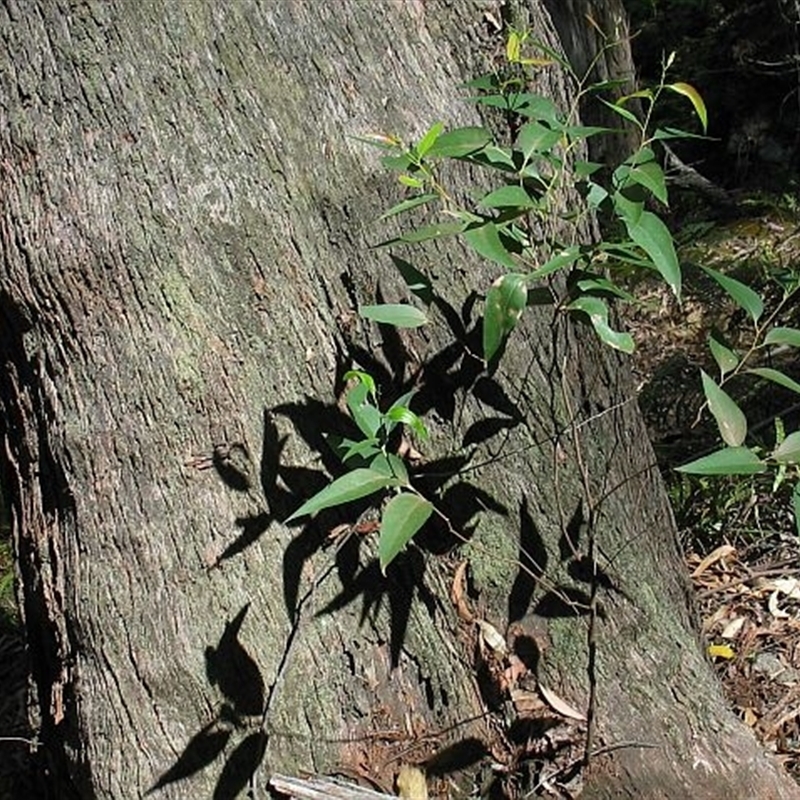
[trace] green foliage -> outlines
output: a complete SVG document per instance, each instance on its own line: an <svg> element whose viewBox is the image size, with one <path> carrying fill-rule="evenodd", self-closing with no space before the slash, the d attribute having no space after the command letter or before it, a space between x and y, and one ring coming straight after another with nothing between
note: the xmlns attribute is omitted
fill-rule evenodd
<svg viewBox="0 0 800 800"><path fill-rule="evenodd" d="M404 460L389 449L390 437L399 424L407 426L420 438L428 437L424 422L408 407L414 392L409 392L399 398L383 413L379 408L377 387L373 378L367 373L355 370L347 373L344 378L353 383L346 396L346 404L352 418L364 437L358 440L343 439L331 441L335 452L349 470L309 499L287 518L287 522L388 490L394 493L383 511L380 528L379 549L381 569L384 570L425 523L433 510L433 505L418 494L411 484Z"/></svg>
<svg viewBox="0 0 800 800"><path fill-rule="evenodd" d="M665 58L659 83L612 101L603 96L616 82L590 83L586 76L576 75L564 59L524 31L510 31L507 38L505 70L476 78L467 85L471 101L487 113L498 112L507 123L507 133L496 138L482 125L448 129L442 120L430 125L417 143L406 144L399 136L378 134L362 140L383 150L382 165L394 173L407 195L379 218L404 221L410 213L425 219L376 246L402 248L436 240L456 240L497 269L497 277L483 291L482 346L486 368L497 366L507 342L534 298L551 303L556 311L590 324L603 344L629 354L636 345L630 333L615 328L612 304L634 299L620 282L634 270L655 271L680 303L682 290L681 269L671 232L658 212L669 205L666 177L659 161L660 141L696 135L673 128L651 128L652 112L665 92L686 99L706 132L708 111L700 94L688 83L666 81L675 54ZM399 424L424 438L425 424L409 409L410 393L382 412L373 378L353 371L345 403L363 438L334 443L347 472L301 506L289 520L375 494L390 495L382 510L378 551L383 571L437 510L432 502L414 489L404 461L389 447L391 433ZM754 356L775 347L800 347L800 330L775 325L777 311L763 324L765 302L752 287L720 271L703 266L704 271L748 315L754 327L753 345L742 354L713 334L708 342L720 378L701 373L706 402L725 447L681 466L678 471L701 476L754 475L776 469L776 483L795 475L795 505L800 508L800 433L783 437L770 455L747 445L747 417L724 386L733 377L748 375L800 392L800 385L778 370L753 364ZM621 122L638 133L638 146L625 161L611 170L585 159L586 140L614 133L610 128L581 125L577 109L591 97L604 104ZM564 111L549 98L527 91L529 71L555 67L569 71L579 88L575 103ZM396 303L360 307L363 318L398 327L426 325L429 317L413 304ZM446 163L456 161L484 171L494 183L466 193L467 201L446 185ZM437 297L434 279L393 253L394 263L412 294L429 306ZM585 222L596 214L607 221L601 240L587 240ZM798 287L793 279L785 286L785 302ZM581 198L564 211L563 196ZM539 233L557 227L557 237ZM557 215L559 226L547 225Z"/></svg>

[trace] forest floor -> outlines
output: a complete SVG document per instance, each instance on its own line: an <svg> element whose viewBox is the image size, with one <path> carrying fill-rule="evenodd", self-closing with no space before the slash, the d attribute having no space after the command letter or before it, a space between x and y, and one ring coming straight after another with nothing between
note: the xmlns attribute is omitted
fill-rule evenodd
<svg viewBox="0 0 800 800"><path fill-rule="evenodd" d="M693 223L682 228L679 254L687 281L685 302L679 308L662 289L644 284L636 288L643 305L625 316L638 341L634 368L640 391L640 401L670 493L696 597L702 636L731 706L767 748L775 753L800 783L800 508L799 469L791 469L777 481L774 472L756 476L690 477L674 472L674 468L721 446L715 424L703 407L700 368L717 379L720 373L706 343L711 332L739 353L746 353L758 335L751 320L698 268L703 264L755 285L767 299L764 321L777 309L790 281L800 282L800 208L790 207L760 207L736 221L710 224ZM746 412L750 432L747 443L761 446L766 454L774 448L777 437L800 428L800 396L749 375L725 385ZM777 354L778 365L762 357L749 366L776 366L796 380L800 380L800 360L795 352ZM771 324L800 326L800 292L782 305Z"/></svg>

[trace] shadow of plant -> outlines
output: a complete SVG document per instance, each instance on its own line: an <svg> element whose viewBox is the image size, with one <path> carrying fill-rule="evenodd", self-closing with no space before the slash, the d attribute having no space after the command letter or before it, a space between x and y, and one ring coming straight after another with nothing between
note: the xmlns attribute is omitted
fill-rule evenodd
<svg viewBox="0 0 800 800"><path fill-rule="evenodd" d="M226 699L216 717L192 737L177 760L155 783L145 794L149 795L171 784L186 779L207 768L218 759L232 738L236 739L243 733L250 730L239 742L226 758L215 787L213 800L234 800L250 781L264 756L268 737L262 726L261 718L265 702L264 682L257 664L238 640L239 632L249 607L247 603L232 621L227 623L216 647L206 647L206 672L209 682L218 688Z"/></svg>

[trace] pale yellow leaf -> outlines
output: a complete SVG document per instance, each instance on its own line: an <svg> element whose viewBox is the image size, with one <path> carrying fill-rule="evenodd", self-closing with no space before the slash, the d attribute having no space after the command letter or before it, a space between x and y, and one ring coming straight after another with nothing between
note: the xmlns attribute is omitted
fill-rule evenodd
<svg viewBox="0 0 800 800"><path fill-rule="evenodd" d="M586 715L577 710L556 694L539 683L539 690L543 698L551 708L561 715L568 718L580 721L586 721Z"/></svg>
<svg viewBox="0 0 800 800"><path fill-rule="evenodd" d="M732 620L726 625L721 634L721 638L728 639L734 639L737 637L746 621L746 617L741 616Z"/></svg>
<svg viewBox="0 0 800 800"><path fill-rule="evenodd" d="M696 578L703 574L708 568L718 561L728 559L736 553L735 548L727 543L719 546L704 558L690 576Z"/></svg>
<svg viewBox="0 0 800 800"><path fill-rule="evenodd" d="M403 765L400 769L396 782L399 796L405 800L428 800L428 796L426 780L424 773L418 768L410 765Z"/></svg>
<svg viewBox="0 0 800 800"><path fill-rule="evenodd" d="M479 626L484 643L496 654L501 657L507 655L507 646L504 638L497 630L494 626L484 620L476 620L477 625Z"/></svg>

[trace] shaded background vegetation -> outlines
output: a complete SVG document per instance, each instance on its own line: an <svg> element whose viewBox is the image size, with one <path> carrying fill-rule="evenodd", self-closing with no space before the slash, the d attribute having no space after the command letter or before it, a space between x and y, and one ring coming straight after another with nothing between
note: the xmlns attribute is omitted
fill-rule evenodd
<svg viewBox="0 0 800 800"><path fill-rule="evenodd" d="M711 140L683 142L676 147L683 159L696 165L702 173L727 189L741 188L788 192L797 189L798 147L800 140L800 3L796 0L625 0L631 19L634 59L641 82L650 83L659 77L663 53L677 52L672 74L697 86L709 107ZM663 121L687 128L680 98L666 98L659 112Z"/></svg>

